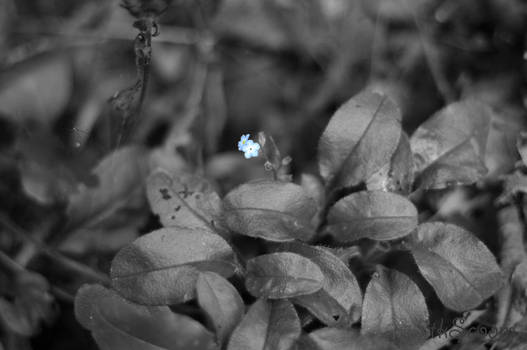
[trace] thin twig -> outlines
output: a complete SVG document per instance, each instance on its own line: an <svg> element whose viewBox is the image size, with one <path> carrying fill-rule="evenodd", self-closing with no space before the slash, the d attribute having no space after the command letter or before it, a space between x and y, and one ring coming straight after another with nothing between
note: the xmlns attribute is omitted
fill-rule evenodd
<svg viewBox="0 0 527 350"><path fill-rule="evenodd" d="M24 268L17 263L5 253L0 250L0 263L10 271L14 273L18 273L24 271Z"/></svg>
<svg viewBox="0 0 527 350"><path fill-rule="evenodd" d="M7 268L9 270L16 275L20 273L30 273L25 267L18 263L13 259L6 254L0 250L0 264ZM50 285L50 292L56 297L64 301L69 303L73 303L75 297L69 293L61 288L56 286Z"/></svg>
<svg viewBox="0 0 527 350"><path fill-rule="evenodd" d="M109 285L110 283L108 276L95 270L88 266L71 259L63 255L59 252L45 245L18 226L3 215L0 214L0 224L13 233L15 233L26 241L36 246L40 252L60 264L65 268L76 272L88 278L88 279L96 281L104 285Z"/></svg>
<svg viewBox="0 0 527 350"><path fill-rule="evenodd" d="M207 62L200 61L197 64L193 77L192 84L190 88L190 91L184 111L184 115L181 122L175 122L173 123L166 139L165 147L170 151L173 151L175 145L174 144L182 130L188 129L193 123L199 114L205 91L207 79L209 71L209 66Z"/></svg>
<svg viewBox="0 0 527 350"><path fill-rule="evenodd" d="M83 31L75 32L60 30L29 30L24 27L13 30L13 33L35 36L47 36L64 38L71 40L73 44L84 45L99 44L106 41L130 41L130 37L128 33L115 32L110 35L99 35L95 32L91 31ZM175 45L195 45L197 41L197 36L194 30L178 27L163 27L162 37L156 40L157 42ZM79 39L85 39L80 43ZM42 28L41 26L37 28Z"/></svg>
<svg viewBox="0 0 527 350"><path fill-rule="evenodd" d="M521 222L519 210L517 210L511 206L508 206L499 210L497 216L499 225L500 249L500 265L507 282L503 288L496 294L497 304L497 316L496 327L506 327L514 323L512 309L512 288L509 282L512 274L518 264L527 259L527 255L525 251L524 240L524 233L525 229Z"/></svg>

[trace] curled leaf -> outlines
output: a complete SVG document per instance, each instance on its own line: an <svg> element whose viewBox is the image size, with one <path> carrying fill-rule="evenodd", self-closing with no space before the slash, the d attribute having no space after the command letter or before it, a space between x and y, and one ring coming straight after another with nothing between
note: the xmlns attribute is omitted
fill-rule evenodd
<svg viewBox="0 0 527 350"><path fill-rule="evenodd" d="M393 193L380 191L362 191L347 196L338 201L330 210L328 217L328 230L338 241L345 242L349 242L357 240L361 238L367 238L377 240L389 240L399 238L408 234L417 227L417 209L409 200L402 196Z"/></svg>
<svg viewBox="0 0 527 350"><path fill-rule="evenodd" d="M152 232L139 238L119 251L112 262L110 274L112 285L119 293L128 299L145 305L165 305L185 302L195 297L195 285L200 271L212 271L226 277L232 275L235 271L234 254L231 248L225 240L212 232L201 229L175 228L164 228Z"/></svg>
<svg viewBox="0 0 527 350"><path fill-rule="evenodd" d="M260 181L242 185L228 193L224 200L224 209L226 224L231 230L244 235L261 238L272 241L290 241L295 239L308 240L313 236L314 231L310 222L317 210L315 201L305 193L301 186L291 183L272 181Z"/></svg>
<svg viewBox="0 0 527 350"><path fill-rule="evenodd" d="M246 288L253 296L275 299L287 298L314 293L323 287L324 276L318 265L306 258L294 253L282 252L284 253L275 253L259 256L248 261L247 264Z"/></svg>

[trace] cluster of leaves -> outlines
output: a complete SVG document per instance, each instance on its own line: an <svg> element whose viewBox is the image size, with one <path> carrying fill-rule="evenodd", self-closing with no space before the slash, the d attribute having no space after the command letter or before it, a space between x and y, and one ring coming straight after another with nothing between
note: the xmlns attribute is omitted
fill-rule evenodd
<svg viewBox="0 0 527 350"><path fill-rule="evenodd" d="M321 178L305 174L298 185L286 177L270 180L257 180L240 185L221 198L208 180L192 174L177 173L158 168L152 171L146 180L146 192L152 211L158 216L163 227L140 237L120 250L112 261L110 272L111 286L85 285L78 291L75 301L75 314L80 323L91 332L101 349L284 349L411 349L420 347L428 337L429 310L421 288L406 274L379 263L386 251L403 250L411 254L419 271L446 308L458 312L473 310L498 291L503 283L503 274L489 248L471 233L456 225L439 222L420 222L417 208L408 197L412 193L475 183L486 173L484 159L492 112L482 103L469 99L454 103L436 113L408 137L402 129L400 109L387 96L365 90L349 100L336 111L319 140L319 165ZM268 142L265 154L273 155L274 143ZM361 285L364 272L372 276Z"/></svg>
<svg viewBox="0 0 527 350"><path fill-rule="evenodd" d="M426 331L468 309L463 327L476 323L501 328L515 326L516 334L496 340L498 349L523 349L527 343L527 260L524 238L527 179L525 136L515 148L516 138L525 126L525 62L526 4L520 0L262 0L121 0L57 1L0 0L0 174L0 350L95 348L70 311L77 289L77 317L103 348L216 348L368 349L423 348L480 349L489 338L482 334L461 337L457 345L449 344L451 337L430 338ZM246 160L232 148L238 135L260 129L267 131L258 135L262 159ZM319 142L319 134L333 109L368 84L368 90L386 92L401 110L401 114L389 99L371 92L360 93L337 111ZM133 46L131 22L140 31ZM245 183L269 175L270 180ZM439 110L428 122L422 120Z"/></svg>

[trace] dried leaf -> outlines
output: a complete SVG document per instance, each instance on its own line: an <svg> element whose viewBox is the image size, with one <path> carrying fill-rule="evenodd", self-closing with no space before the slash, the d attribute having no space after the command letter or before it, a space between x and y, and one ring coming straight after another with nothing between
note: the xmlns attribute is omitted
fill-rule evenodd
<svg viewBox="0 0 527 350"><path fill-rule="evenodd" d="M232 335L228 345L228 350L289 350L300 335L301 331L300 321L292 304L286 300L282 300L268 301L261 298L251 306L242 321L235 330Z"/></svg>
<svg viewBox="0 0 527 350"><path fill-rule="evenodd" d="M247 272L245 284L248 291L254 296L275 299L287 298L314 293L323 287L324 276L319 266L308 259L293 253L284 252L264 255L251 259L247 262Z"/></svg>
<svg viewBox="0 0 527 350"><path fill-rule="evenodd" d="M112 280L112 286L122 295L132 301L148 305L168 305L187 301L195 297L195 285L200 271L212 271L226 277L231 276L235 271L234 254L231 248L223 238L209 231L202 229L174 228L164 228L152 232L139 238L119 251L112 262L110 275Z"/></svg>
<svg viewBox="0 0 527 350"><path fill-rule="evenodd" d="M220 223L221 209L221 200L210 184L206 180L194 175L172 176L162 170L157 170L148 177L147 182L147 194L152 210L155 214L159 215L161 223L166 227L179 226L190 228L216 229L216 225Z"/></svg>
<svg viewBox="0 0 527 350"><path fill-rule="evenodd" d="M409 200L402 196L393 193L378 191L362 191L347 196L338 201L331 209L328 215L328 230L338 241L345 242L349 242L357 240L361 238L368 238L376 240L389 240L399 238L408 234L417 227L417 210Z"/></svg>

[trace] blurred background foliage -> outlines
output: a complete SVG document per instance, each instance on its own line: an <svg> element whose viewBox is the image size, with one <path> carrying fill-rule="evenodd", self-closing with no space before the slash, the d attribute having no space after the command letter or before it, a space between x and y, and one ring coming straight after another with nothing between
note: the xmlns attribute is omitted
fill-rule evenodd
<svg viewBox="0 0 527 350"><path fill-rule="evenodd" d="M119 116L107 102L116 92L132 84L135 78L132 17L114 0L0 0L0 263L0 341L5 349L95 349L91 338L73 319L71 299L79 285L96 278L94 270L107 271L111 257L124 244L159 225L147 207L142 190L146 173L158 165L173 171L194 171L213 179L222 193L247 180L266 176L262 159L245 160L235 149L240 135L263 130L273 137L282 154L291 156L291 172L298 181L302 172L317 174L316 143L331 114L344 101L366 87L389 94L402 109L404 129L409 133L444 105L465 97L475 97L489 103L494 113L487 148L488 185L484 192L473 187L430 193L419 204L424 216L436 215L469 228L494 249L496 223L489 223L496 193L491 190L499 176L511 172L517 160L516 141L526 123L527 51L527 3L521 0L175 0L159 20L161 34L153 40L151 75L141 116L125 131Z"/></svg>

